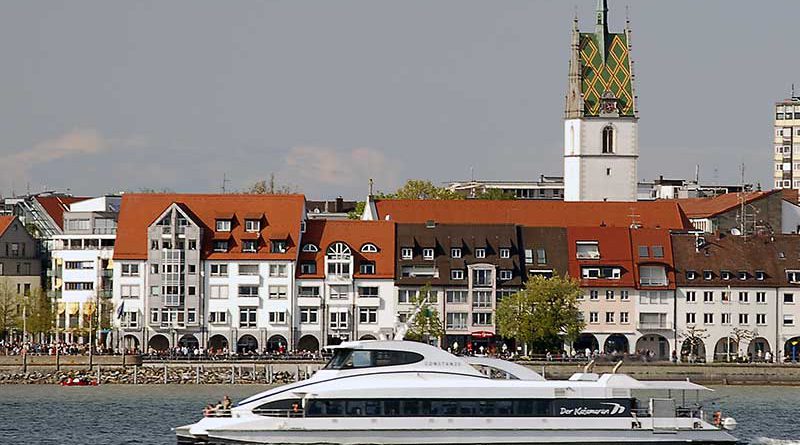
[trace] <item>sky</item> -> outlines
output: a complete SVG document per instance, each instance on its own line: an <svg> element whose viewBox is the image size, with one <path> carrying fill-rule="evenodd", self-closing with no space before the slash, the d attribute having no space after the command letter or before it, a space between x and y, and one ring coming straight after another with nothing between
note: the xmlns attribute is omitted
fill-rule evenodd
<svg viewBox="0 0 800 445"><path fill-rule="evenodd" d="M377 191L392 191L410 177L440 182L471 178L525 180L562 173L563 115L573 14L577 8L582 30L593 30L595 0L358 0L218 1L198 0L76 1L3 1L0 24L0 195L56 189L83 195L150 189L205 193L219 192L225 176L227 190L239 190L270 175L311 198L363 198L373 177ZM740 164L745 164L746 181L770 188L772 181L772 125L774 101L789 97L792 82L800 82L795 35L800 2L791 0L753 2L722 0L609 0L611 32L621 31L629 4L640 121L639 178L692 177L699 163L701 182L740 183Z"/></svg>

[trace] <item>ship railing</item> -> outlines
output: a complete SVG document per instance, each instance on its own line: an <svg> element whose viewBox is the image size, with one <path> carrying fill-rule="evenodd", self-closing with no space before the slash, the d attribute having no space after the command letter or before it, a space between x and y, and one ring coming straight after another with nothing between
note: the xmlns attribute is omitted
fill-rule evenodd
<svg viewBox="0 0 800 445"><path fill-rule="evenodd" d="M705 420L705 413L700 407L677 407L675 410L675 418L689 418ZM641 418L652 417L652 414L649 408L636 408L631 410L632 416Z"/></svg>
<svg viewBox="0 0 800 445"><path fill-rule="evenodd" d="M220 408L211 408L213 409L208 409L203 412L204 417L221 418L227 418L232 417L230 409Z"/></svg>
<svg viewBox="0 0 800 445"><path fill-rule="evenodd" d="M304 411L301 409L253 409L253 414L270 417L282 417L293 418L304 417Z"/></svg>

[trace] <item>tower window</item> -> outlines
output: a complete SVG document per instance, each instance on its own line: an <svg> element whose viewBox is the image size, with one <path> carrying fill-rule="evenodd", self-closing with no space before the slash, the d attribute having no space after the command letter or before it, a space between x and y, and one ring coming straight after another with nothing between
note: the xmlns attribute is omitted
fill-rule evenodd
<svg viewBox="0 0 800 445"><path fill-rule="evenodd" d="M611 172L611 168L606 168L606 172L607 176L610 176Z"/></svg>
<svg viewBox="0 0 800 445"><path fill-rule="evenodd" d="M602 140L602 153L614 153L614 131L613 127L609 125L603 129Z"/></svg>

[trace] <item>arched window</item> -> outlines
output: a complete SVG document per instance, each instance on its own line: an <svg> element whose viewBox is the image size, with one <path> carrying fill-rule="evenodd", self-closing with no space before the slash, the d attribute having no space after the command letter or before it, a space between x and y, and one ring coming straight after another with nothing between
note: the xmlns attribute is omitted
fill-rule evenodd
<svg viewBox="0 0 800 445"><path fill-rule="evenodd" d="M360 251L363 253L377 253L378 249L376 245L371 243L366 243L361 247Z"/></svg>
<svg viewBox="0 0 800 445"><path fill-rule="evenodd" d="M318 252L318 248L316 245L312 244L304 244L302 247L302 252Z"/></svg>
<svg viewBox="0 0 800 445"><path fill-rule="evenodd" d="M348 245L342 242L337 242L330 245L327 250L327 257L330 259L350 259L351 251Z"/></svg>
<svg viewBox="0 0 800 445"><path fill-rule="evenodd" d="M614 131L613 126L609 125L604 127L602 135L602 153L614 153Z"/></svg>

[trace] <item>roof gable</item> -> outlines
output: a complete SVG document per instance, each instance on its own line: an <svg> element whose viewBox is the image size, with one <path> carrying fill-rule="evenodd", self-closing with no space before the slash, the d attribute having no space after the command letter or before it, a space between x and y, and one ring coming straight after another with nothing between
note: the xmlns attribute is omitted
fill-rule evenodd
<svg viewBox="0 0 800 445"><path fill-rule="evenodd" d="M303 244L312 244L318 247L318 252L299 252L299 262L316 262L316 274L302 274L299 266L297 272L299 278L324 278L324 259L329 246L337 242L343 242L349 246L354 260L354 278L394 278L395 239L395 226L394 222L378 221L340 220L309 220L306 224L306 229L302 239ZM375 261L375 274L367 275L360 274L359 264L364 261ZM361 247L368 243L374 244L378 248L378 252L362 252Z"/></svg>

